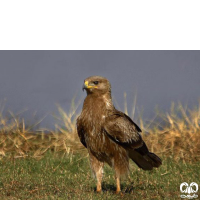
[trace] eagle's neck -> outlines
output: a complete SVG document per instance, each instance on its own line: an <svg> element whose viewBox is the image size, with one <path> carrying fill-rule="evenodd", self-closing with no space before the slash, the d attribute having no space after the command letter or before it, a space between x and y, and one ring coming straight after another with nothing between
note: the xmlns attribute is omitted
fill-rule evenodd
<svg viewBox="0 0 200 200"><path fill-rule="evenodd" d="M86 97L84 102L83 109L84 110L88 112L90 112L98 114L106 115L106 114L109 110L113 110L114 106L112 100L111 95L110 93L106 93L101 95L96 95L90 94Z"/></svg>

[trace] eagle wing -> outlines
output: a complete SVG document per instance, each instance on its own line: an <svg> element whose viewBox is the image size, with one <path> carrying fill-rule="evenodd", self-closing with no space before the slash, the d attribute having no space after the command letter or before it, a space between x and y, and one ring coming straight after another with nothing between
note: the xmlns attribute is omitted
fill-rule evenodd
<svg viewBox="0 0 200 200"><path fill-rule="evenodd" d="M154 168L152 167L159 167L162 163L161 159L156 155L153 153L149 152L149 151L145 143L139 133L140 132L141 132L140 128L132 121L130 117L129 117L123 113L118 111L115 112L115 113L106 118L106 120L104 128L108 136L114 141L125 148L126 149L128 153L130 158L141 168L145 170L150 170Z"/></svg>
<svg viewBox="0 0 200 200"><path fill-rule="evenodd" d="M84 129L80 116L77 118L77 129L78 135L82 144L87 148L86 141L85 143Z"/></svg>
<svg viewBox="0 0 200 200"><path fill-rule="evenodd" d="M143 143L143 141L141 135L138 133L142 131L141 130L131 119L131 118L121 112L116 110L117 111L115 111L105 119L104 129L109 137L114 141L119 144L128 149L134 149L140 147Z"/></svg>

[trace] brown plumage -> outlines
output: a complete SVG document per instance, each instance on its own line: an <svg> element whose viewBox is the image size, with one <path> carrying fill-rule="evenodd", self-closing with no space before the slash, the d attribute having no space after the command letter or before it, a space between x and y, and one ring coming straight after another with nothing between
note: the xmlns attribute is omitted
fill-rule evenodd
<svg viewBox="0 0 200 200"><path fill-rule="evenodd" d="M98 76L93 76L85 79L83 87L87 93L87 97L85 98L81 115L77 118L77 129L80 140L84 146L88 149L91 167L97 179L97 191L101 192L101 184L103 172L103 166L106 161L113 169L114 167L117 187L116 193L120 191L120 176L127 173L129 170L129 157L141 168L145 170L150 170L154 167L159 167L162 163L160 158L154 154L148 151L148 149L140 134L141 130L127 115L115 109L111 96L111 87L109 82L106 78Z"/></svg>

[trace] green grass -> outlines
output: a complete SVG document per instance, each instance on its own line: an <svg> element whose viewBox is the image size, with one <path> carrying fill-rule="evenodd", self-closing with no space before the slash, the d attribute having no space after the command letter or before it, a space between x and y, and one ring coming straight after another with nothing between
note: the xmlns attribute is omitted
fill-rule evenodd
<svg viewBox="0 0 200 200"><path fill-rule="evenodd" d="M186 163L182 161L177 162L172 158L163 158L163 165L159 168L152 171L146 171L140 170L131 160L130 167L130 173L128 177L122 181L122 190L121 194L115 194L115 183L113 171L110 167L105 166L105 170L103 182L103 192L98 195L95 191L95 187L96 183L91 174L88 158L77 155L62 155L55 154L49 151L45 155L40 161L30 157L25 158L3 157L0 161L0 199L180 199L180 183L185 182L189 183L194 182L200 185L200 162Z"/></svg>

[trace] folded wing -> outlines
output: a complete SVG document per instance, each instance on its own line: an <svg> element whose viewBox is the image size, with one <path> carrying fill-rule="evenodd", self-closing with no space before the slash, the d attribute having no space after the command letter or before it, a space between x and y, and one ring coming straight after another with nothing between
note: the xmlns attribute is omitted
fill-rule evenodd
<svg viewBox="0 0 200 200"><path fill-rule="evenodd" d="M82 144L87 148L86 141L85 143L84 129L83 125L81 121L80 116L77 118L77 129L78 135Z"/></svg>
<svg viewBox="0 0 200 200"><path fill-rule="evenodd" d="M127 149L134 149L140 147L143 143L141 135L138 133L141 132L140 128L126 115L124 113L117 111L114 112L105 119L104 129L109 137L114 141L122 146Z"/></svg>
<svg viewBox="0 0 200 200"><path fill-rule="evenodd" d="M116 111L116 112L110 115L106 118L106 122L105 123L104 128L107 134L110 138L111 139L126 149L128 153L130 158L141 168L145 170L152 170L154 166L155 168L159 167L162 163L161 159L156 155L153 153L149 152L149 151L139 132L141 132L140 128L126 115L122 112Z"/></svg>

